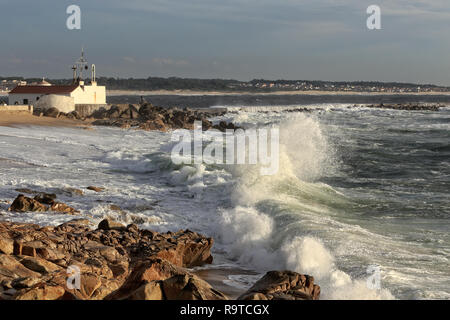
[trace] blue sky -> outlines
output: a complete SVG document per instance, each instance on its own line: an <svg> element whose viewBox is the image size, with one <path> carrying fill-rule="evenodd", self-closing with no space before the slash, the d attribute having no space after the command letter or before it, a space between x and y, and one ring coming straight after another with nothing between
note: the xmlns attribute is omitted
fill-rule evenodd
<svg viewBox="0 0 450 320"><path fill-rule="evenodd" d="M70 66L79 55L80 48L84 45L89 63L96 63L98 75L122 77L175 76L183 77L251 79L256 78L279 79L359 80L396 81L450 85L450 1L446 0L178 0L92 0L88 1L44 0L0 0L0 48L0 76L18 75L42 77L71 77ZM370 30L366 29L367 7L373 4L380 5L382 12L382 30ZM68 30L66 8L73 3L81 7L81 30Z"/></svg>

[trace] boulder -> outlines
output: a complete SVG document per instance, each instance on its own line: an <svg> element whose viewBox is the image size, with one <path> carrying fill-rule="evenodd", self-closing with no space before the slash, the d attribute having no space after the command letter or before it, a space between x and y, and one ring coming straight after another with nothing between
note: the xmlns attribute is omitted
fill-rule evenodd
<svg viewBox="0 0 450 320"><path fill-rule="evenodd" d="M90 186L88 186L87 189L93 191L94 191L98 193L102 192L106 189L102 187Z"/></svg>
<svg viewBox="0 0 450 320"><path fill-rule="evenodd" d="M138 119L140 116L139 112L136 107L130 104L129 107L120 114L120 118L131 119Z"/></svg>
<svg viewBox="0 0 450 320"><path fill-rule="evenodd" d="M43 212L47 211L48 208L35 199L29 198L21 194L13 201L8 211L21 212L27 212L31 211L36 212Z"/></svg>
<svg viewBox="0 0 450 320"><path fill-rule="evenodd" d="M155 300L226 300L227 298L224 294L212 288L209 284L182 268L178 267L163 259L153 258L136 265L124 284L121 288L107 297L107 299Z"/></svg>
<svg viewBox="0 0 450 320"><path fill-rule="evenodd" d="M65 292L65 288L61 286L56 286L48 284L40 284L28 289L24 289L17 292L14 296L13 300L59 300L64 296Z"/></svg>
<svg viewBox="0 0 450 320"><path fill-rule="evenodd" d="M164 300L164 294L162 288L161 283L157 281L155 281L148 283L144 284L138 288L127 297L127 300Z"/></svg>
<svg viewBox="0 0 450 320"><path fill-rule="evenodd" d="M111 219L107 218L99 222L98 229L105 230L117 230L121 231L126 230L126 226Z"/></svg>
<svg viewBox="0 0 450 320"><path fill-rule="evenodd" d="M54 202L51 206L50 209L51 211L68 214L70 215L74 215L80 212L71 207L63 203L58 202Z"/></svg>
<svg viewBox="0 0 450 320"><path fill-rule="evenodd" d="M52 205L54 203L57 196L54 194L40 193L34 197L34 199L42 204Z"/></svg>
<svg viewBox="0 0 450 320"><path fill-rule="evenodd" d="M37 257L33 257L23 256L19 261L20 263L28 269L42 274L45 274L57 271L58 271L62 268L44 259Z"/></svg>
<svg viewBox="0 0 450 320"><path fill-rule="evenodd" d="M13 254L14 250L14 242L11 238L7 237L4 235L0 234L0 253L7 254L5 255L9 255Z"/></svg>
<svg viewBox="0 0 450 320"><path fill-rule="evenodd" d="M320 295L320 287L314 284L314 278L310 276L290 271L272 271L269 272L245 293L238 298L238 300L318 300Z"/></svg>
<svg viewBox="0 0 450 320"><path fill-rule="evenodd" d="M74 188L65 188L64 191L67 195L72 196L76 195L81 196L84 194L82 190Z"/></svg>
<svg viewBox="0 0 450 320"><path fill-rule="evenodd" d="M187 273L183 275L177 275L163 281L161 281L164 294L166 300L229 300L223 293L214 289L205 281L192 274Z"/></svg>
<svg viewBox="0 0 450 320"><path fill-rule="evenodd" d="M44 116L49 117L57 118L60 112L57 108L52 107L52 108L45 109L44 112Z"/></svg>

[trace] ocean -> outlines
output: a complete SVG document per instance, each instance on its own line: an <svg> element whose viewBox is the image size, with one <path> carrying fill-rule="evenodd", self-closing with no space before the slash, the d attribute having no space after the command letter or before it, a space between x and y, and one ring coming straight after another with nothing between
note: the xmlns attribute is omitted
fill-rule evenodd
<svg viewBox="0 0 450 320"><path fill-rule="evenodd" d="M243 291L269 270L291 270L312 275L321 287L321 299L450 299L450 108L442 108L439 112L386 110L365 108L349 108L354 102L335 101L298 103L279 100L256 105L211 101L204 106L232 106L233 113L214 118L214 122L231 121L244 128L280 128L280 165L277 175L261 176L257 165L174 165L170 156L174 144L169 133L98 127L93 130L39 127L0 127L0 219L56 226L75 217L50 213L13 213L7 211L8 205L19 193L13 189L23 188L56 193L59 199L81 211L81 215L97 223L107 215L125 223L137 223L140 227L161 231L173 231L187 228L215 238L213 253L215 261L208 269L235 270L224 282ZM69 187L82 189L90 185L106 187L104 194L86 191L84 196L71 196L63 190ZM311 108L311 112L282 112L291 106ZM379 286L370 286L368 281L378 274L371 273L374 269L379 270ZM110 209L111 204L121 206L123 213Z"/></svg>

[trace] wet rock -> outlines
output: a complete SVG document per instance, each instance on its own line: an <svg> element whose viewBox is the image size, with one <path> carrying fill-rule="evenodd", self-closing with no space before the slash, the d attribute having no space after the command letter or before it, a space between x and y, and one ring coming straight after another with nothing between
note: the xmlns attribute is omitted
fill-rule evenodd
<svg viewBox="0 0 450 320"><path fill-rule="evenodd" d="M73 215L74 215L80 212L71 207L63 203L57 202L55 202L51 205L50 210L52 211L66 214Z"/></svg>
<svg viewBox="0 0 450 320"><path fill-rule="evenodd" d="M74 188L65 188L64 191L67 195L72 196L76 195L81 196L84 194L82 190Z"/></svg>
<svg viewBox="0 0 450 320"><path fill-rule="evenodd" d="M32 194L36 194L40 193L40 192L33 190L32 190L28 188L19 188L14 190L20 193Z"/></svg>
<svg viewBox="0 0 450 320"><path fill-rule="evenodd" d="M14 200L9 209L9 211L20 212L43 212L47 211L47 207L36 200L26 197L25 196L21 194Z"/></svg>
<svg viewBox="0 0 450 320"><path fill-rule="evenodd" d="M102 192L106 189L102 187L90 186L88 186L87 189L93 191L94 191L98 193Z"/></svg>
<svg viewBox="0 0 450 320"><path fill-rule="evenodd" d="M318 300L320 295L320 287L314 284L314 277L309 276L290 271L279 272L281 271L272 271L269 272L245 293L238 298L238 300Z"/></svg>
<svg viewBox="0 0 450 320"><path fill-rule="evenodd" d="M34 197L34 199L42 204L45 204L50 205L54 204L56 198L57 198L56 194L54 194L40 193Z"/></svg>

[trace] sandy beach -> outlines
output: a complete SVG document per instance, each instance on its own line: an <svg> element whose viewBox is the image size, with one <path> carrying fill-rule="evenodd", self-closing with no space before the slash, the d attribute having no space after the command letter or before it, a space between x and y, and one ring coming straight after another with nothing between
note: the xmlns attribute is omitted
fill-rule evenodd
<svg viewBox="0 0 450 320"><path fill-rule="evenodd" d="M81 121L68 119L60 119L48 117L40 117L36 116L26 113L16 113L0 112L0 126L16 127L17 126L39 126L62 127L77 127L84 128L89 127L89 123L85 121Z"/></svg>

